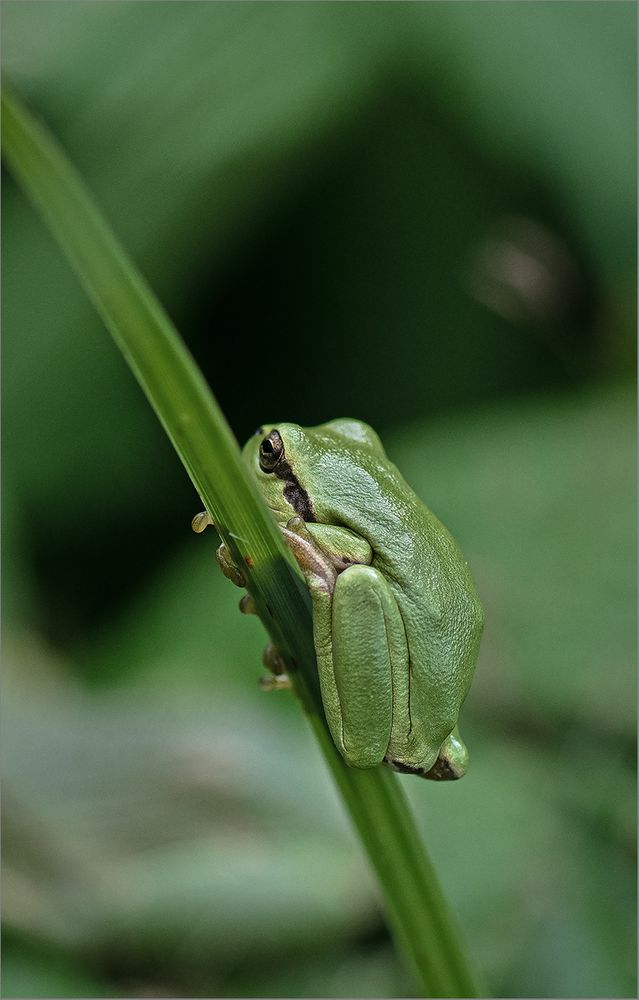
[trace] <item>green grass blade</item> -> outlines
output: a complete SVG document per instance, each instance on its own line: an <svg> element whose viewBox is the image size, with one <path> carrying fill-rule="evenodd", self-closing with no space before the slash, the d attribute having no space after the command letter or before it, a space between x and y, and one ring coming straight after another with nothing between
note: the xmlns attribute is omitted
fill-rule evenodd
<svg viewBox="0 0 639 1000"><path fill-rule="evenodd" d="M42 214L128 362L163 425L202 500L239 564L246 566L247 585L256 600L263 623L287 661L295 688L379 880L391 925L422 986L423 994L435 997L476 997L480 995L460 944L459 934L419 838L397 777L382 767L361 772L346 766L335 747L326 726L319 693L312 641L310 604L306 588L272 518L244 470L236 442L200 372L173 325L97 209L89 193L48 130L27 111L16 96L5 88L2 97L2 139L4 159L21 187Z"/></svg>

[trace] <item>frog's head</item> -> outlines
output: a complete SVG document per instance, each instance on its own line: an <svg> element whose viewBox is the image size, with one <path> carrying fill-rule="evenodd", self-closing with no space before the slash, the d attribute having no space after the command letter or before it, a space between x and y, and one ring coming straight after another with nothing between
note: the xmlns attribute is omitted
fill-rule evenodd
<svg viewBox="0 0 639 1000"><path fill-rule="evenodd" d="M279 521L286 521L297 514L307 522L317 520L309 488L309 480L313 466L317 459L317 451L311 432L295 424L289 423L265 424L257 430L244 447L243 455L265 501Z"/></svg>
<svg viewBox="0 0 639 1000"><path fill-rule="evenodd" d="M349 480L354 467L361 465L365 455L383 455L383 449L375 432L364 423L351 419L340 419L312 428L305 428L293 423L266 424L259 428L244 447L243 456L267 504L279 520L285 522L296 514L307 522L327 520L328 508L334 500L335 484Z"/></svg>

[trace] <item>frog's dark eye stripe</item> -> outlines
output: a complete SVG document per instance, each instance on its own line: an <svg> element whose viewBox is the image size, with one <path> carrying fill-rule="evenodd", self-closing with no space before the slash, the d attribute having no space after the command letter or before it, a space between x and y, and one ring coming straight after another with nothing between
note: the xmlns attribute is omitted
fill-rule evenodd
<svg viewBox="0 0 639 1000"><path fill-rule="evenodd" d="M260 443L259 456L259 465L263 472L268 473L273 472L284 455L284 445L278 430L274 430Z"/></svg>
<svg viewBox="0 0 639 1000"><path fill-rule="evenodd" d="M259 450L259 464L262 471L268 474L273 473L278 478L284 481L283 496L296 512L300 516L307 522L316 520L312 505L308 493L303 489L285 456L284 444L278 430L272 430L266 438L261 442Z"/></svg>

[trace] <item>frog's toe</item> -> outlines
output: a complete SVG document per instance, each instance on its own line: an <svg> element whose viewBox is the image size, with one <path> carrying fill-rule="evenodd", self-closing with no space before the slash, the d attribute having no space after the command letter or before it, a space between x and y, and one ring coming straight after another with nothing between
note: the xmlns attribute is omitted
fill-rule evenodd
<svg viewBox="0 0 639 1000"><path fill-rule="evenodd" d="M234 563L228 548L223 541L216 550L216 558L219 566L225 576L229 579L237 586L241 588L246 587L246 579L243 573Z"/></svg>
<svg viewBox="0 0 639 1000"><path fill-rule="evenodd" d="M201 533L209 526L214 526L213 520L206 510L195 515L192 520L191 523L192 530L196 533Z"/></svg>
<svg viewBox="0 0 639 1000"><path fill-rule="evenodd" d="M269 642L262 652L262 663L274 676L286 676L286 667L275 645Z"/></svg>
<svg viewBox="0 0 639 1000"><path fill-rule="evenodd" d="M264 690L270 691L277 690L289 689L293 686L286 672L286 667L276 648L273 643L269 643L264 650L262 656L262 661L264 665L272 673L259 679L260 687Z"/></svg>
<svg viewBox="0 0 639 1000"><path fill-rule="evenodd" d="M259 613L254 598L248 593L241 598L239 605L240 613L247 615L258 615Z"/></svg>
<svg viewBox="0 0 639 1000"><path fill-rule="evenodd" d="M266 675L259 678L259 683L261 690L266 691L285 690L289 690L293 687L289 677L285 674L279 675Z"/></svg>

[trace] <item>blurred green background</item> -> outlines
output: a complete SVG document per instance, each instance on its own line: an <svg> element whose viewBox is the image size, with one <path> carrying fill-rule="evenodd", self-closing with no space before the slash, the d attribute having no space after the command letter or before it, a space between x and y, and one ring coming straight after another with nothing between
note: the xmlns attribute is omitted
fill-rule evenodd
<svg viewBox="0 0 639 1000"><path fill-rule="evenodd" d="M3 2L3 64L13 83L53 128L187 340L241 441L265 420L289 419L305 424L349 414L372 422L409 481L455 533L470 562L488 613L481 658L462 720L473 763L465 781L445 787L401 776L478 968L494 997L635 997L634 341L635 337L635 5L631 3L133 3ZM135 382L44 227L7 176L3 190L4 997L411 996L414 987L390 945L374 883L303 719L290 697L259 692L261 626L237 615L238 592L216 571L213 537L196 538L188 526L200 502Z"/></svg>

